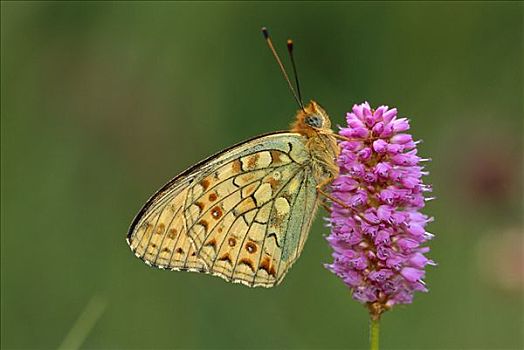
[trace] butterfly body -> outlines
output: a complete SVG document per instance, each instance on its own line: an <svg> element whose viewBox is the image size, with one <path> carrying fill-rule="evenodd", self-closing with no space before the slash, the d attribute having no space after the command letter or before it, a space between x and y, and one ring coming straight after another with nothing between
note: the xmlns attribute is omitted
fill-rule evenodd
<svg viewBox="0 0 524 350"><path fill-rule="evenodd" d="M135 255L150 265L163 269L196 271L219 276L226 280L251 286L271 287L281 282L287 271L300 255L319 202L318 187L328 182L339 173L335 160L338 153L338 145L330 127L329 116L313 101L297 113L296 120L290 132L275 132L246 141L210 157L175 177L152 197L137 215L128 232L127 241Z"/></svg>
<svg viewBox="0 0 524 350"><path fill-rule="evenodd" d="M338 157L339 149L335 136L331 129L331 122L326 112L315 102L311 100L311 103L302 110L298 111L295 123L291 126L293 131L306 136L306 148L310 152L311 158L311 164L315 178L319 184L323 183L334 178L338 175L339 170L335 160Z"/></svg>

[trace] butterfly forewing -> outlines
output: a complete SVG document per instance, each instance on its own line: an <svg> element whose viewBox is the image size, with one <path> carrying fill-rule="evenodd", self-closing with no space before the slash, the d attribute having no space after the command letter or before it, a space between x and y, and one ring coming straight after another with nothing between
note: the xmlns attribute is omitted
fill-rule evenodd
<svg viewBox="0 0 524 350"><path fill-rule="evenodd" d="M187 269L215 274L229 281L238 282L251 286L271 287L280 281L301 252L317 203L316 181L311 174L309 154L306 149L304 137L296 133L282 132L259 137L233 147L207 159L175 178L148 201L131 226L128 236L129 245L136 255L152 266L173 269Z"/></svg>

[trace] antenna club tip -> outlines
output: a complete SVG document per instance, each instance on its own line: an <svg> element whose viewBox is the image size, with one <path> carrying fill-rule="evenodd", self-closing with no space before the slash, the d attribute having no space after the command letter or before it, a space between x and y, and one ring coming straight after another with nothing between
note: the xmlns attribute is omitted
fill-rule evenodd
<svg viewBox="0 0 524 350"><path fill-rule="evenodd" d="M261 30L263 34L265 39L268 39L269 37L269 33L267 28L266 27L262 27Z"/></svg>
<svg viewBox="0 0 524 350"><path fill-rule="evenodd" d="M290 51L293 47L293 41L290 39L287 40L287 46L289 50L290 48Z"/></svg>

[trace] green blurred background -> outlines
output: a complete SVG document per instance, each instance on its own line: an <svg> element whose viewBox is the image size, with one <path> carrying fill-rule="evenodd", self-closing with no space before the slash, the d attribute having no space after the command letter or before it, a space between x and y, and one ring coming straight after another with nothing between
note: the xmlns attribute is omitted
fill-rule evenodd
<svg viewBox="0 0 524 350"><path fill-rule="evenodd" d="M385 104L398 107L401 115L410 116L413 134L424 141L419 152L434 159L428 166L437 198L424 211L437 219L428 229L436 235L430 256L440 264L426 275L430 293L417 295L414 303L383 315L381 343L384 349L522 349L523 343L522 171L523 105L523 3L359 3L323 2L291 3L47 2L1 2L1 136L2 155L1 280L1 348L83 348L367 348L368 326L367 310L351 299L345 285L321 265L330 261L330 251L323 237L327 232L319 215L302 256L281 286L270 290L251 289L207 276L150 269L133 256L124 240L128 225L149 195L183 169L224 147L265 132L286 129L295 114L295 104L259 31L262 24L269 27L278 50L284 55L287 36L294 38L304 97L319 100L337 125L344 123L345 112L354 104L367 100L374 106Z"/></svg>

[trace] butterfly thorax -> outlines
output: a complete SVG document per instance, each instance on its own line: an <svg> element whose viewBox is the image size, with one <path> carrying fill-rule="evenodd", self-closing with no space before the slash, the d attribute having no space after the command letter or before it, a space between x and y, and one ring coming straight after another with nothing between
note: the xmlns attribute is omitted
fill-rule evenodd
<svg viewBox="0 0 524 350"><path fill-rule="evenodd" d="M297 112L296 120L292 125L292 131L303 135L306 139L306 145L311 157L311 166L316 182L320 184L337 176L339 171L336 159L339 153L339 148L335 137L331 128L331 124L328 114L314 101L312 101L302 109Z"/></svg>

